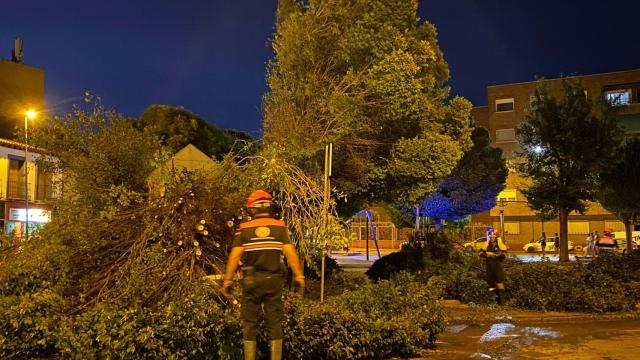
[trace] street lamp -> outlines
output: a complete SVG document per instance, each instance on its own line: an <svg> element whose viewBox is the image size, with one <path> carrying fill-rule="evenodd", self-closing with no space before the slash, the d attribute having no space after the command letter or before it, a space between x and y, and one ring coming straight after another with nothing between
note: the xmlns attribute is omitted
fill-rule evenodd
<svg viewBox="0 0 640 360"><path fill-rule="evenodd" d="M24 231L25 235L25 241L28 241L29 237L29 226L28 203L29 199L28 186L28 120L32 120L36 118L37 114L38 113L34 110L31 109L25 112L24 128L25 132L25 144L24 148L25 160L24 166L25 170L25 227Z"/></svg>

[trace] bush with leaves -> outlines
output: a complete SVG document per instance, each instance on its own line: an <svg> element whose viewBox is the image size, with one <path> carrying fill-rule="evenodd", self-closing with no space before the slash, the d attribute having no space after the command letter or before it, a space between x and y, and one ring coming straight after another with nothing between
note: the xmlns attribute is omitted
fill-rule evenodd
<svg viewBox="0 0 640 360"><path fill-rule="evenodd" d="M58 352L57 344L60 339L59 326L63 318L63 311L67 305L65 299L60 295L51 290L44 290L22 295L0 296L0 358L31 358L46 357L54 355Z"/></svg>
<svg viewBox="0 0 640 360"><path fill-rule="evenodd" d="M287 302L285 334L286 357L298 359L357 359L388 358L396 356L408 357L417 354L420 349L433 346L438 335L444 329L444 315L437 302L442 288L435 286L426 286L409 274L402 274L390 281L382 281L376 284L366 284L353 291L346 291L341 295L329 299L323 303L294 298Z"/></svg>
<svg viewBox="0 0 640 360"><path fill-rule="evenodd" d="M625 292L625 288L621 282L607 275L590 271L579 267L563 267L552 264L524 264L512 268L509 274L507 287L510 291L509 303L514 306L535 310L539 310L597 312L621 311L630 309L630 303Z"/></svg>
<svg viewBox="0 0 640 360"><path fill-rule="evenodd" d="M389 279L395 274L404 271L416 272L424 269L425 265L424 252L422 245L418 244L404 245L399 252L396 252L386 255L375 261L366 273L372 280L377 281L381 279Z"/></svg>
<svg viewBox="0 0 640 360"><path fill-rule="evenodd" d="M214 293L203 284L202 288L197 289L191 294L171 301L164 306L156 308L145 308L132 304L128 306L109 304L101 304L84 313L77 318L72 326L67 328L63 346L65 355L75 359L98 358L181 359L185 358L196 359L236 359L241 357L241 329L237 314L221 305Z"/></svg>

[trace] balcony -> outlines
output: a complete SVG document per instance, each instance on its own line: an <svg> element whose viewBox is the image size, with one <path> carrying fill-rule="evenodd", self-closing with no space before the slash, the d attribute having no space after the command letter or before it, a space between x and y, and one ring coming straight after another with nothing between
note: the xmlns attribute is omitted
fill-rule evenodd
<svg viewBox="0 0 640 360"><path fill-rule="evenodd" d="M9 180L7 186L7 191L6 198L9 199L21 200L25 200L25 182L18 180ZM27 184L28 187L31 188L31 184ZM32 200L31 196L29 196L28 200Z"/></svg>

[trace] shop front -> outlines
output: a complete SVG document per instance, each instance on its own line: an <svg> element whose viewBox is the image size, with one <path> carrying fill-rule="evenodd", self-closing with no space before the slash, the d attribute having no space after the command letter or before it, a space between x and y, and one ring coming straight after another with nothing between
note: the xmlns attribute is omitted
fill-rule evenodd
<svg viewBox="0 0 640 360"><path fill-rule="evenodd" d="M25 236L26 226L27 222L26 220L28 215L28 234L30 235L36 232L47 223L51 220L51 209L47 206L43 206L42 204L30 203L29 208L27 213L24 202L17 202L7 201L5 204L5 234L21 238Z"/></svg>

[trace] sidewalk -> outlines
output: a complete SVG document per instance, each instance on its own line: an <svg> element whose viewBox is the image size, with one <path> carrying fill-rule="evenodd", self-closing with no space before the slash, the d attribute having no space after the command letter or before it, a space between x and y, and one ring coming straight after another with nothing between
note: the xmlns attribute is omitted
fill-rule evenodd
<svg viewBox="0 0 640 360"><path fill-rule="evenodd" d="M368 261L365 253L356 252L344 253L333 253L329 255L336 260L338 264L343 270L348 271L353 271L366 272L375 261L379 259L376 252L370 252ZM380 254L383 256L385 254Z"/></svg>

